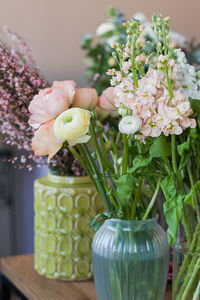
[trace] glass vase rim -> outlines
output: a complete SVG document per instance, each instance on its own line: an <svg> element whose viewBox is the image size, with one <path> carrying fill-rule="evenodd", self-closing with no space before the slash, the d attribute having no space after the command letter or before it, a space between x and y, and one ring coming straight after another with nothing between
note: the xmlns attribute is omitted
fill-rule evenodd
<svg viewBox="0 0 200 300"><path fill-rule="evenodd" d="M187 242L185 241L179 241L175 243L172 247L175 251L181 254L186 255L192 256L196 256L200 257L200 253L199 250L195 250L191 252L189 248L187 246Z"/></svg>
<svg viewBox="0 0 200 300"><path fill-rule="evenodd" d="M113 218L107 219L104 221L108 223L109 221L113 223L119 223L117 224L128 225L126 224L133 225L144 224L153 223L157 223L159 217L157 213L156 216L152 218L149 218L145 220L124 220L116 218Z"/></svg>

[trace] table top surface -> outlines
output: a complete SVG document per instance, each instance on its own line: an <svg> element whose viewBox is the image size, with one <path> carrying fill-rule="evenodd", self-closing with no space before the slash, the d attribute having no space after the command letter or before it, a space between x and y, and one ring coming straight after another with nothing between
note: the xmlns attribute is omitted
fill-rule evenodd
<svg viewBox="0 0 200 300"><path fill-rule="evenodd" d="M76 281L70 282L48 279L37 274L33 267L34 263L34 254L28 255L23 255L7 257L0 259L0 269L4 276L6 276L12 283L16 287L30 300L97 300L97 298L94 283L93 281ZM171 300L171 289L168 287L164 300Z"/></svg>

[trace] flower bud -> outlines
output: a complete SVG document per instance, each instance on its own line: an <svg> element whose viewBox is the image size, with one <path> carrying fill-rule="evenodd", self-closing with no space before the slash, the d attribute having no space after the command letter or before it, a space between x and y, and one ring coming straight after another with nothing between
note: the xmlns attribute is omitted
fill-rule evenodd
<svg viewBox="0 0 200 300"><path fill-rule="evenodd" d="M105 148L108 153L111 149L112 147L112 142L111 141L107 141L105 144Z"/></svg>
<svg viewBox="0 0 200 300"><path fill-rule="evenodd" d="M128 116L130 114L130 110L127 108L121 106L121 107L118 108L118 114L122 116L123 117Z"/></svg>

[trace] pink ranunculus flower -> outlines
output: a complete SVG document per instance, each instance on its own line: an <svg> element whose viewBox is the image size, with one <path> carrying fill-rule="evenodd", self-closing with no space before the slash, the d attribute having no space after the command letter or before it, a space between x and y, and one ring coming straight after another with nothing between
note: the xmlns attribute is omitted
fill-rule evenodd
<svg viewBox="0 0 200 300"><path fill-rule="evenodd" d="M95 108L97 104L98 96L96 90L92 88L80 88L76 90L72 105L72 107L77 107L85 109L91 109L91 110Z"/></svg>
<svg viewBox="0 0 200 300"><path fill-rule="evenodd" d="M98 102L98 106L103 110L108 112L114 116L116 116L117 107L115 105L115 92L114 94L115 88L111 87L110 87L103 91L102 95L99 97Z"/></svg>
<svg viewBox="0 0 200 300"><path fill-rule="evenodd" d="M56 137L54 133L53 128L55 120L52 120L47 122L40 126L40 128L36 131L32 140L32 151L33 149L35 155L38 156L44 156L48 155L48 162L50 162L50 159L62 148L63 142Z"/></svg>
<svg viewBox="0 0 200 300"><path fill-rule="evenodd" d="M52 87L44 89L39 91L39 94L34 96L33 100L30 102L29 109L31 116L29 120L29 123L32 127L37 128L42 124L57 117L59 114L68 109L72 102L75 92L75 81L63 81L61 82L55 81Z"/></svg>

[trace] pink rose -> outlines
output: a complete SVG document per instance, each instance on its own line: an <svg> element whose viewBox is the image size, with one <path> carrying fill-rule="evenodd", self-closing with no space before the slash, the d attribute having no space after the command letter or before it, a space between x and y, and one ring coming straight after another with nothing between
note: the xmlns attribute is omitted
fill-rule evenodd
<svg viewBox="0 0 200 300"><path fill-rule="evenodd" d="M72 105L74 107L79 107L85 109L93 109L95 108L97 104L98 96L96 90L92 88L81 88L76 90L74 98Z"/></svg>
<svg viewBox="0 0 200 300"><path fill-rule="evenodd" d="M115 103L114 98L115 100L114 88L112 87L110 87L103 91L103 92L98 101L98 106L102 109L106 111L111 113L116 111L118 109L115 107Z"/></svg>
<svg viewBox="0 0 200 300"><path fill-rule="evenodd" d="M63 81L61 82L55 81L52 87L40 90L38 95L34 96L33 100L30 102L29 109L30 113L32 114L29 120L29 123L32 127L37 128L42 124L57 117L59 114L68 109L72 102L75 92L75 81Z"/></svg>
<svg viewBox="0 0 200 300"><path fill-rule="evenodd" d="M49 163L51 158L62 148L63 143L64 142L60 140L54 135L53 128L53 127L55 120L51 120L42 125L41 126L35 133L33 138L32 141L32 151L33 149L35 155L38 156L44 156L48 155L48 163Z"/></svg>

